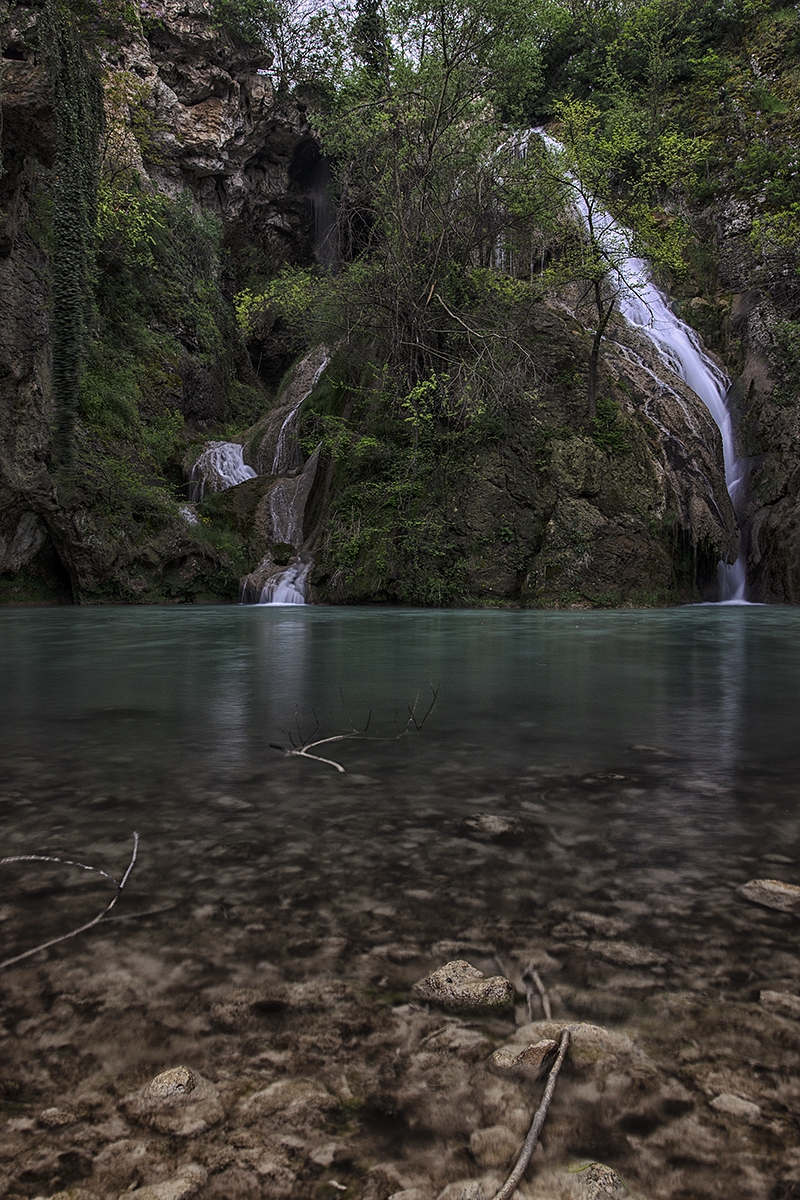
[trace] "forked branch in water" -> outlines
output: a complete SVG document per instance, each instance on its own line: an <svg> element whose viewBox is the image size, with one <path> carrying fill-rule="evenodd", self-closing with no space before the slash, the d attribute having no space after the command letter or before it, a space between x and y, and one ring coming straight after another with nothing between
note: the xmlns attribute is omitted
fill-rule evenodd
<svg viewBox="0 0 800 1200"><path fill-rule="evenodd" d="M570 1037L569 1029L564 1029L561 1035L558 1053L551 1069L541 1103L534 1116L532 1124L519 1157L507 1181L495 1195L492 1200L510 1200L519 1184L529 1164L547 1115L553 1095L558 1075L568 1048Z"/></svg>
<svg viewBox="0 0 800 1200"><path fill-rule="evenodd" d="M13 957L0 962L0 969L10 966L54 945L73 937L89 929L100 922L115 906L136 862L138 852L139 834L134 831L132 855L125 873L119 881L102 869L74 861L51 856L35 855L19 855L0 858L0 865L21 862L47 862L71 866L101 875L117 886L115 893L108 905L95 917L87 923L65 934L61 935Z"/></svg>
<svg viewBox="0 0 800 1200"><path fill-rule="evenodd" d="M421 730L434 709L439 695L440 685L435 687L431 684L431 702L421 719L417 717L420 695L419 691L412 705L407 706L408 717L402 729L393 734L369 734L368 730L371 723L372 715L371 709L363 727L357 727L352 720L346 706L343 693L340 688L340 695L345 714L350 725L350 731L312 740L321 727L315 711L316 726L307 737L302 734L296 709L295 714L297 733L297 741L293 734L289 732L290 746L269 742L270 747L287 756L305 757L331 766L341 773L345 773L345 768L340 762L310 752L318 747L334 742L358 739L362 740L385 741L397 740L409 733L412 729L417 732Z"/></svg>

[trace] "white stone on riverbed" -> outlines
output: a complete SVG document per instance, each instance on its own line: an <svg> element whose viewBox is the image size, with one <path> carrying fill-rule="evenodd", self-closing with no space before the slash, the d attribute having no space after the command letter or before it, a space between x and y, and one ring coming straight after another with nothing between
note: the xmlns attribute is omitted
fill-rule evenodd
<svg viewBox="0 0 800 1200"><path fill-rule="evenodd" d="M710 1101L710 1106L719 1112L727 1114L751 1123L759 1122L761 1115L761 1110L759 1106L752 1102L732 1093L721 1093Z"/></svg>
<svg viewBox="0 0 800 1200"><path fill-rule="evenodd" d="M768 879L757 879L747 882L738 889L741 895L751 901L776 910L794 913L800 913L800 887L780 880Z"/></svg>
<svg viewBox="0 0 800 1200"><path fill-rule="evenodd" d="M464 960L453 960L414 985L414 993L450 1008L461 1009L489 1010L506 1008L513 1002L514 988L510 981L501 976L485 977L483 973Z"/></svg>
<svg viewBox="0 0 800 1200"><path fill-rule="evenodd" d="M161 1073L140 1090L126 1097L122 1106L128 1116L145 1124L161 1133L185 1137L196 1136L222 1121L225 1114L215 1085L183 1065Z"/></svg>

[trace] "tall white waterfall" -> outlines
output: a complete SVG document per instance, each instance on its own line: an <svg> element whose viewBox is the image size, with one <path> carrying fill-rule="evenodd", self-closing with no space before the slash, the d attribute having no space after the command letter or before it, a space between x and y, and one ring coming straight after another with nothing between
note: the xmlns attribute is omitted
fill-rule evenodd
<svg viewBox="0 0 800 1200"><path fill-rule="evenodd" d="M723 446L726 485L737 517L743 498L745 463L737 458L731 417L726 402L731 381L703 350L697 334L671 311L666 297L653 283L649 264L632 253L633 233L618 224L610 214L595 205L592 210L593 229L608 249L620 313L627 323L649 339L667 369L684 381L703 401L720 430ZM742 544L737 560L732 564L720 563L718 567L720 602L728 604L747 604L745 597L746 550ZM536 129L547 148L557 155L564 152L561 144L541 130ZM586 223L589 210L581 193L576 191L574 206Z"/></svg>

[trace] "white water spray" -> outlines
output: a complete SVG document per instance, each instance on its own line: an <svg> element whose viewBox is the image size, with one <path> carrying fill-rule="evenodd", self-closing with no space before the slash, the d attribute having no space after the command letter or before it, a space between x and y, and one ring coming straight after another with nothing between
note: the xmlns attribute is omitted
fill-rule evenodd
<svg viewBox="0 0 800 1200"><path fill-rule="evenodd" d="M243 462L243 447L237 443L212 441L208 443L192 468L191 477L192 500L201 501L206 487L213 492L219 492L256 477L256 472Z"/></svg>
<svg viewBox="0 0 800 1200"><path fill-rule="evenodd" d="M271 470L271 474L276 475L286 472L290 464L290 446L291 440L295 435L295 430L297 419L301 406L310 395L330 360L326 354L315 373L308 388L291 410L282 423L277 439L276 448Z"/></svg>
<svg viewBox="0 0 800 1200"><path fill-rule="evenodd" d="M695 332L671 311L667 299L652 280L649 264L632 253L633 233L618 224L610 214L597 206L592 207L593 230L608 250L618 289L618 308L627 323L649 339L665 366L687 384L703 402L720 430L723 444L725 479L734 510L737 515L743 499L745 464L736 454L732 420L725 402L731 381L705 353ZM734 564L719 563L718 570L721 604L745 604L746 554L743 544ZM539 129L534 131L541 137L548 149L557 154L563 153L563 145ZM579 191L575 198L575 207L586 223L589 208Z"/></svg>
<svg viewBox="0 0 800 1200"><path fill-rule="evenodd" d="M284 571L268 583L263 589L258 603L265 605L302 605L306 604L305 595L305 585L312 566L311 561L299 561L292 564Z"/></svg>

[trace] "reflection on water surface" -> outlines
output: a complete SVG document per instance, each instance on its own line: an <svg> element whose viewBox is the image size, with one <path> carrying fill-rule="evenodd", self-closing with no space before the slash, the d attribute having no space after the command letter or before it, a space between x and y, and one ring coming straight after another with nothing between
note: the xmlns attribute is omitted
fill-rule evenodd
<svg viewBox="0 0 800 1200"><path fill-rule="evenodd" d="M521 971L536 961L553 999L554 1015L636 1035L638 1067L620 1058L566 1071L549 1125L548 1163L574 1156L608 1160L650 1196L763 1196L789 1169L800 1105L791 1074L800 1062L798 1022L758 1003L761 991L800 991L796 917L749 903L735 889L752 877L799 882L798 725L800 613L782 608L700 608L647 612L466 612L241 608L0 611L2 853L57 853L122 873L134 828L141 834L140 860L110 923L3 973L9 1102L16 1113L7 1152L15 1172L3 1195L44 1196L78 1180L101 1196L199 1164L201 1196L333 1194L329 1180L372 1200L415 1186L432 1198L453 1179L492 1180L503 1168L469 1143L475 1129L501 1127L524 1137L525 1095L495 1112L480 1105L487 1051L527 1020ZM130 1146L157 1135L128 1115L123 1096L158 1071L185 1061L221 1088L226 1119L219 1141L251 1140L224 1162L213 1136L137 1156ZM1 880L4 958L89 919L109 898L97 880L61 867L5 866ZM471 1051L420 1044L449 1019L417 1002L408 988L428 970L455 956L510 975L520 990L517 1013L470 1025ZM341 1110L286 1118L303 1145L293 1150L249 1117L236 1134L246 1091L296 1076L323 1084ZM35 1115L87 1095L78 1159ZM269 744L362 729L371 713L369 734L319 747L347 770L278 754ZM477 812L515 821L509 837L479 837L461 822ZM416 695L423 713L434 684L438 703L422 731L396 740ZM760 1109L748 1122L712 1104L718 1096L735 1095ZM422 1097L470 1095L450 1120ZM715 1167L720 1154L733 1164L723 1180Z"/></svg>

